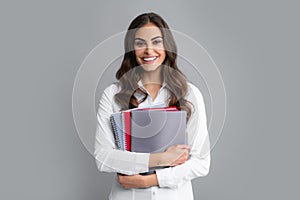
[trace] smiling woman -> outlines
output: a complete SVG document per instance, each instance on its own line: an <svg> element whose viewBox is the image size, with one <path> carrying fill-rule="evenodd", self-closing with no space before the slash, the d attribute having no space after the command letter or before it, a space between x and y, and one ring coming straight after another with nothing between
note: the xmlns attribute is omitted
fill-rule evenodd
<svg viewBox="0 0 300 200"><path fill-rule="evenodd" d="M191 180L208 174L210 166L210 147L206 121L206 112L202 95L198 88L187 81L184 75L177 66L177 48L171 32L165 21L158 15L154 13L145 13L135 18L131 23L126 34L124 43L125 51L124 57L120 67L116 74L118 81L105 89L100 100L97 115L98 122L96 132L94 156L99 170L105 172L116 173L117 175L111 190L110 199L116 200L141 199L152 199L161 200L170 199L174 200L178 199L193 200L193 194ZM109 119L110 115L123 110L140 107L149 107L158 104L162 104L170 106L176 106L178 110L186 111L187 115L186 133L188 139L187 144L179 144L168 147L163 153L137 153L116 149L115 141ZM140 175L153 167L165 167L156 169L155 173L148 175Z"/></svg>

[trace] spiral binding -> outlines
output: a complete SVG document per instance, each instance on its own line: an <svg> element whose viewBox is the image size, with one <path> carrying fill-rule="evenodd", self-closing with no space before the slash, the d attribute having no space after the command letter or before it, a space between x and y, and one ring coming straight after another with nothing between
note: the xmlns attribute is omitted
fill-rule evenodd
<svg viewBox="0 0 300 200"><path fill-rule="evenodd" d="M113 134L115 139L115 143L118 149L122 149L122 146L119 136L117 129L117 125L115 120L113 116L110 116L110 121L112 126Z"/></svg>

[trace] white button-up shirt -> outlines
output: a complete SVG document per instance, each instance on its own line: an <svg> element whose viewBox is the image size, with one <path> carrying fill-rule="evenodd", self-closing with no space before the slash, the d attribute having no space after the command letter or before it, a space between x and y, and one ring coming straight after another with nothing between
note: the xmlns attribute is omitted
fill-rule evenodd
<svg viewBox="0 0 300 200"><path fill-rule="evenodd" d="M190 158L184 163L178 166L161 169L157 169L156 173L159 185L144 189L125 189L118 183L116 178L114 179L110 194L108 199L119 200L164 200L168 199L177 200L193 200L193 194L191 180L197 177L207 176L210 166L210 146L208 133L205 107L202 94L197 87L188 82L188 92L185 98L192 103L192 112L186 128L188 143L190 147ZM98 123L96 128L95 145L94 155L98 169L103 172L111 172L132 175L145 172L148 172L149 153L138 153L119 150L116 147L112 130L109 118L111 114L120 111L120 107L114 100L114 95L121 90L115 83L105 89L99 102L99 106L97 114ZM145 101L139 104L139 107L146 107L163 103L168 105L169 92L164 82L154 101L149 94ZM139 81L139 86L146 90L142 85L141 81Z"/></svg>

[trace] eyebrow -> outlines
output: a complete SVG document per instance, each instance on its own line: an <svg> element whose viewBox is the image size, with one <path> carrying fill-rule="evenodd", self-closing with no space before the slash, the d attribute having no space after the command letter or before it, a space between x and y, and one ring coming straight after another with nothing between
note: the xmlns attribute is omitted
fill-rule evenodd
<svg viewBox="0 0 300 200"><path fill-rule="evenodd" d="M155 36L157 37L153 37L151 40L151 41L159 38L162 38L162 36ZM146 41L144 39L140 38L135 38L135 40L139 40Z"/></svg>

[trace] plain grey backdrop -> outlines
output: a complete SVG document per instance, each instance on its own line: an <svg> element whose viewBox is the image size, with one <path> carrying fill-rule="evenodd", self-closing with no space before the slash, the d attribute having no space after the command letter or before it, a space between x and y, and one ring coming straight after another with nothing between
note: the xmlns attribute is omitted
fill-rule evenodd
<svg viewBox="0 0 300 200"><path fill-rule="evenodd" d="M37 1L1 1L0 6L1 35L0 40L1 69L0 80L1 96L0 185L0 199L99 200L106 199L109 192L112 175L99 172L92 157L83 146L76 131L72 115L72 91L76 73L87 54L100 42L112 35L125 30L133 18L143 12L154 11L163 16L172 28L190 35L207 50L219 68L225 84L227 96L227 117L221 137L212 152L212 161L210 175L193 181L195 199L219 200L249 199L299 199L299 128L299 63L300 32L299 23L299 3L290 0L286 1L259 0L245 1L234 0L222 1L128 1L94 1L90 0L82 1Z"/></svg>

